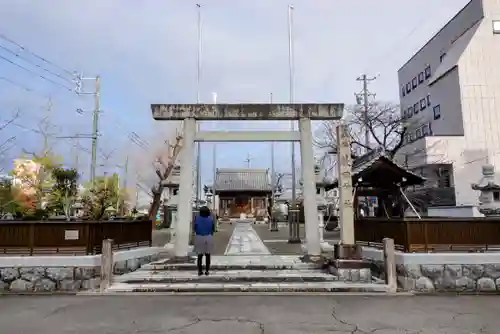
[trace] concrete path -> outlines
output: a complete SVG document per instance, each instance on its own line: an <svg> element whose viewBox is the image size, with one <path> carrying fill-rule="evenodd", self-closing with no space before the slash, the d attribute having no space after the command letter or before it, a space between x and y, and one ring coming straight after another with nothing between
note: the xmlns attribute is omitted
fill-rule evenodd
<svg viewBox="0 0 500 334"><path fill-rule="evenodd" d="M85 297L75 296L2 296L0 306L0 332L7 334L147 334L192 334L196 333L215 334L249 334L254 333L277 334L321 333L340 334L473 334L498 334L500 326L500 304L497 296L447 296L425 297L398 296L394 297L372 296L242 296L178 296L170 295L142 296Z"/></svg>
<svg viewBox="0 0 500 334"><path fill-rule="evenodd" d="M250 222L242 221L238 221L233 231L233 233L226 248L225 255L269 255L270 253L255 230Z"/></svg>

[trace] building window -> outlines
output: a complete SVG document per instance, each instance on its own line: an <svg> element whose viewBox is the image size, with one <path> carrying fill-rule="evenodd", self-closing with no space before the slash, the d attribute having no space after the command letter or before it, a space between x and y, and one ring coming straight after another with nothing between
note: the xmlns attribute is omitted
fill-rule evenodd
<svg viewBox="0 0 500 334"><path fill-rule="evenodd" d="M431 66L429 65L427 65L425 69L425 79L429 79L431 75Z"/></svg>
<svg viewBox="0 0 500 334"><path fill-rule="evenodd" d="M418 76L418 80L419 84L423 83L424 81L424 72L420 72Z"/></svg>
<svg viewBox="0 0 500 334"><path fill-rule="evenodd" d="M406 93L410 93L411 91L411 83L407 83L406 86Z"/></svg>
<svg viewBox="0 0 500 334"><path fill-rule="evenodd" d="M403 109L402 118L405 119L407 118L407 109Z"/></svg>
<svg viewBox="0 0 500 334"><path fill-rule="evenodd" d="M401 90L403 98L406 94L405 89L405 85L402 85Z"/></svg>
<svg viewBox="0 0 500 334"><path fill-rule="evenodd" d="M407 111L408 118L411 118L413 115L413 107L411 106L409 107L408 108L408 113Z"/></svg>
<svg viewBox="0 0 500 334"><path fill-rule="evenodd" d="M493 33L496 34L500 34L500 21L498 20L494 21L493 22Z"/></svg>
<svg viewBox="0 0 500 334"><path fill-rule="evenodd" d="M438 179L438 187L442 188L451 187L451 185L452 165L442 165L437 169Z"/></svg>
<svg viewBox="0 0 500 334"><path fill-rule="evenodd" d="M441 63L446 55L446 53L442 53L440 57L440 61Z"/></svg>
<svg viewBox="0 0 500 334"><path fill-rule="evenodd" d="M500 202L500 192L496 191L492 193L494 194L493 195L494 201L498 202L499 200Z"/></svg>
<svg viewBox="0 0 500 334"><path fill-rule="evenodd" d="M418 102L413 105L413 110L415 115L418 114L419 110L419 104Z"/></svg>
<svg viewBox="0 0 500 334"><path fill-rule="evenodd" d="M440 109L440 105L435 105L433 109L434 117L435 120L440 119L441 115Z"/></svg>
<svg viewBox="0 0 500 334"><path fill-rule="evenodd" d="M427 98L427 106L431 106L431 98L430 94L428 94L426 100Z"/></svg>
<svg viewBox="0 0 500 334"><path fill-rule="evenodd" d="M422 127L422 134L425 138L425 136L429 136L430 134L429 126L430 125L426 124Z"/></svg>
<svg viewBox="0 0 500 334"><path fill-rule="evenodd" d="M422 137L422 131L420 128L416 130L416 138L418 139Z"/></svg>
<svg viewBox="0 0 500 334"><path fill-rule="evenodd" d="M425 109L427 105L426 103L426 99L424 98L420 100L420 110L424 110Z"/></svg>
<svg viewBox="0 0 500 334"><path fill-rule="evenodd" d="M412 80L412 88L414 89L416 88L418 84L417 77L414 77Z"/></svg>
<svg viewBox="0 0 500 334"><path fill-rule="evenodd" d="M321 193L321 189L318 187L316 187L316 195L319 195Z"/></svg>

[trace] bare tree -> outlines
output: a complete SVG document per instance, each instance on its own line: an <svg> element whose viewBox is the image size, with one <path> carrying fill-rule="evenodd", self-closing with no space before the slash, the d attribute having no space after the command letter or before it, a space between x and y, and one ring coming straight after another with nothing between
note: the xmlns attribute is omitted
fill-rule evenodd
<svg viewBox="0 0 500 334"><path fill-rule="evenodd" d="M0 157L3 157L7 151L8 152L12 147L12 145L15 141L17 136L10 136L10 137L0 142ZM0 131L4 130L5 129L9 126L14 123L14 122L19 116L19 111L15 111L17 112L10 118L0 125ZM1 164L0 162L0 173L1 173L5 170L5 166L3 166L3 160Z"/></svg>
<svg viewBox="0 0 500 334"><path fill-rule="evenodd" d="M157 184L153 186L151 190L153 195L151 205L148 214L150 220L155 220L158 211L160 207L161 201L161 196L163 192L164 188L164 183L169 177L174 169L177 158L182 146L181 144L182 140L182 136L177 135L175 140L175 144L170 147L169 141L166 141L167 149L167 155L159 155L154 163L155 171L158 178Z"/></svg>
<svg viewBox="0 0 500 334"><path fill-rule="evenodd" d="M38 171L33 186L36 190L37 196L37 209L42 209L44 196L52 186L51 182L52 172L53 169L59 166L55 152L54 154L53 140L60 131L59 127L58 127L51 122L50 115L52 108L52 101L49 99L46 111L46 116L37 123L37 129L33 129L32 131L38 134L42 137L42 147L40 151L30 151L23 149L24 154L28 155L32 161L38 164Z"/></svg>
<svg viewBox="0 0 500 334"><path fill-rule="evenodd" d="M364 151L373 149L375 147L383 147L389 157L393 158L402 146L404 142L404 138L407 132L408 122L401 117L400 108L398 105L391 103L375 102L371 104L366 118L364 111L358 105L347 107L345 111L346 114L345 121L349 126L349 133L351 140L351 153L353 158L361 156ZM315 145L323 154L337 152L336 129L338 121L324 121L316 132ZM364 139L364 130L366 126L370 134L370 147L366 147Z"/></svg>
<svg viewBox="0 0 500 334"><path fill-rule="evenodd" d="M285 174L283 173L278 173L276 172L274 176L274 184L272 185L275 196L275 197L280 195L283 193L284 189L282 182Z"/></svg>

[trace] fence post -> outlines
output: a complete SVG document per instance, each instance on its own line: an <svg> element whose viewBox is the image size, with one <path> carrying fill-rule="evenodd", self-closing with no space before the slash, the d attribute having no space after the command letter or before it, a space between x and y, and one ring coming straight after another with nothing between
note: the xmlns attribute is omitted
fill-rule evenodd
<svg viewBox="0 0 500 334"><path fill-rule="evenodd" d="M383 238L384 251L383 249L384 255L385 277L385 281L389 288L388 293L397 293L397 276L395 258L395 251L394 240L390 238Z"/></svg>
<svg viewBox="0 0 500 334"><path fill-rule="evenodd" d="M113 271L113 249L112 251L113 239L104 239L102 244L101 265L101 281L100 288L101 292L105 291L112 283Z"/></svg>

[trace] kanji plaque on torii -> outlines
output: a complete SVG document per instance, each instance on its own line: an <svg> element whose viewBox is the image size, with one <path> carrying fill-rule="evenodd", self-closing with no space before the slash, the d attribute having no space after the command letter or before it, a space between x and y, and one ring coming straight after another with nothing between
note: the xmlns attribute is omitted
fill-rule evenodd
<svg viewBox="0 0 500 334"><path fill-rule="evenodd" d="M208 120L297 120L301 118L307 118L313 120L339 120L342 116L344 104L152 104L151 107L154 120L183 120L187 118L192 118L203 121Z"/></svg>

